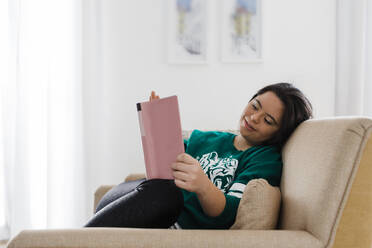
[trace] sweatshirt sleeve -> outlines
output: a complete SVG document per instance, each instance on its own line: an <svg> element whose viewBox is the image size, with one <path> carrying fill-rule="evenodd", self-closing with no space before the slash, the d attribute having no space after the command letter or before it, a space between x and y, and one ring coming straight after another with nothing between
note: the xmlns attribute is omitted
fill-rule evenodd
<svg viewBox="0 0 372 248"><path fill-rule="evenodd" d="M226 199L226 202L225 207L221 214L219 216L213 217L213 219L214 225L216 229L227 229L231 227L234 223L236 216L238 207L240 202L240 198L226 194L224 194Z"/></svg>

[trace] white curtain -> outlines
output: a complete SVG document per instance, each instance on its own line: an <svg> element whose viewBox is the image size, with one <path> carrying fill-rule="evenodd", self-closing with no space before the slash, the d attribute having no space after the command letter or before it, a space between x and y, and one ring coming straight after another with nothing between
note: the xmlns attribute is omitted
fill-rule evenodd
<svg viewBox="0 0 372 248"><path fill-rule="evenodd" d="M8 1L0 1L0 54L3 54L0 57L0 83L8 80L8 68L9 70L8 61L9 42L8 38L9 26L8 5ZM0 240L4 240L8 238L9 234L5 218L5 185L4 181L5 177L3 162L4 160L4 150L2 136L0 135L0 236ZM0 113L0 133L2 134L3 127L3 123L2 116ZM0 101L0 112L2 109L2 101Z"/></svg>
<svg viewBox="0 0 372 248"><path fill-rule="evenodd" d="M336 115L366 115L372 117L372 0L337 0L337 30L336 45L337 49L336 54Z"/></svg>
<svg viewBox="0 0 372 248"><path fill-rule="evenodd" d="M8 73L1 71L0 82L0 190L1 196L0 205L0 239L11 238L24 229L67 228L81 227L88 218L86 202L86 169L84 164L82 102L82 30L82 9L80 0L9 0L6 11L9 16L9 32L4 34L4 28L1 35L7 35L10 42L6 44L0 43L3 51L9 51Z"/></svg>

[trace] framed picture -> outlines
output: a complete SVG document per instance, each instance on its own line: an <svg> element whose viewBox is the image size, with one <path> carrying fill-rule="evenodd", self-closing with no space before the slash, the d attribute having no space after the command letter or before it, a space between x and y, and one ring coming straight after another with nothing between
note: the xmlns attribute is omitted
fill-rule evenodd
<svg viewBox="0 0 372 248"><path fill-rule="evenodd" d="M168 0L168 6L169 10L168 17L168 42L167 46L168 54L167 53L168 63L189 64L203 64L207 63L207 0Z"/></svg>
<svg viewBox="0 0 372 248"><path fill-rule="evenodd" d="M220 54L222 62L231 63L257 63L262 62L262 17L261 0L221 0L221 35Z"/></svg>

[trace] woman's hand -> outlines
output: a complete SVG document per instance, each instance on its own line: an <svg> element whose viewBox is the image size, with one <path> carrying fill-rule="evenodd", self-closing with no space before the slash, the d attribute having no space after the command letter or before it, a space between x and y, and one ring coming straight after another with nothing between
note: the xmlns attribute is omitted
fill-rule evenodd
<svg viewBox="0 0 372 248"><path fill-rule="evenodd" d="M223 211L226 205L226 199L224 194L212 183L204 172L198 161L188 154L184 153L178 155L175 163L172 164L173 174L175 178L175 183L178 187L186 190L191 192L195 192L203 210L205 214L212 217L219 216Z"/></svg>
<svg viewBox="0 0 372 248"><path fill-rule="evenodd" d="M172 164L173 174L175 178L175 184L179 187L188 191L193 192L200 194L204 193L207 189L209 185L210 180L205 174L201 166L198 161L188 154L186 153L182 153L177 156L176 162Z"/></svg>
<svg viewBox="0 0 372 248"><path fill-rule="evenodd" d="M156 92L154 91L152 91L150 97L149 96L149 101L151 101L155 99L160 99L160 97L154 93Z"/></svg>

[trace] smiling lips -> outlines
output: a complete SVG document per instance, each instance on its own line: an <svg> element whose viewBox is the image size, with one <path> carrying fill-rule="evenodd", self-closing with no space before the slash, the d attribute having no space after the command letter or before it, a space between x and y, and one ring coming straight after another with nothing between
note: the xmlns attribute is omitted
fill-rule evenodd
<svg viewBox="0 0 372 248"><path fill-rule="evenodd" d="M250 131L256 131L252 126L248 124L247 120L244 118L244 124L246 128Z"/></svg>

